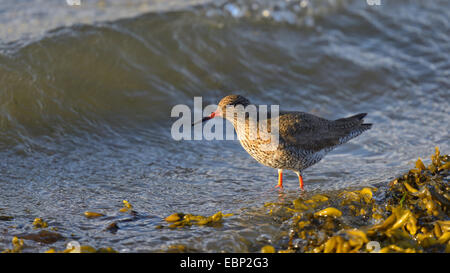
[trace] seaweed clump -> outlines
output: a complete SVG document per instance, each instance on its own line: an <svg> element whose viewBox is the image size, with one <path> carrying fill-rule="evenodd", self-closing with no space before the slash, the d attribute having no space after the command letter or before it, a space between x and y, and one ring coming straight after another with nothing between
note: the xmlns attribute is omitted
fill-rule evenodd
<svg viewBox="0 0 450 273"><path fill-rule="evenodd" d="M390 182L388 186L374 187L367 187L360 190L346 191L335 194L325 195L319 194L307 199L299 198L289 203L267 203L268 213L282 221L289 221L290 228L288 245L277 252L315 252L333 253L360 252L404 252L408 253L425 252L450 252L450 219L449 215L450 199L449 192L450 160L448 155L441 155L437 146L435 154L431 156L431 162L427 167L419 157L414 168L405 174Z"/></svg>
<svg viewBox="0 0 450 273"><path fill-rule="evenodd" d="M99 248L97 249L89 245L82 245L78 247L75 247L71 245L68 245L66 249L61 251L58 251L53 248L49 249L44 253L118 253L117 251L110 247Z"/></svg>
<svg viewBox="0 0 450 273"><path fill-rule="evenodd" d="M7 249L2 252L3 253L21 253L23 248L24 248L24 243L23 239L19 239L18 237L14 236L12 240L12 247L11 249Z"/></svg>
<svg viewBox="0 0 450 273"><path fill-rule="evenodd" d="M197 215L180 213L175 213L165 218L166 222L170 223L169 228L178 228L195 225L202 226L215 226L220 225L223 218L232 216L232 214L224 214L220 211L210 216ZM158 226L161 228L164 226Z"/></svg>

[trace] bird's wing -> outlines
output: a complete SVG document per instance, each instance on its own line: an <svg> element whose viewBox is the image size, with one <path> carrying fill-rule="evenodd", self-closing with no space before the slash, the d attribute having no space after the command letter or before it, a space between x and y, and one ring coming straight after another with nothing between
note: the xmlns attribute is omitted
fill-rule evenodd
<svg viewBox="0 0 450 273"><path fill-rule="evenodd" d="M279 118L279 131L280 139L282 139L286 145L297 147L298 149L316 152L329 148L331 148L344 142L343 141L351 132L350 128L346 129L341 126L337 126L335 122L306 113L300 112L281 112Z"/></svg>

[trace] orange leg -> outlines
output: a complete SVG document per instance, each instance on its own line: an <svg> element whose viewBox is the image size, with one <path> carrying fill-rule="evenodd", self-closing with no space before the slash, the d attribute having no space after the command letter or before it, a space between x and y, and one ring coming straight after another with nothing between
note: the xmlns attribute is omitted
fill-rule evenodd
<svg viewBox="0 0 450 273"><path fill-rule="evenodd" d="M278 184L274 187L278 188L276 187L280 188L283 188L282 177L282 169L278 169Z"/></svg>
<svg viewBox="0 0 450 273"><path fill-rule="evenodd" d="M299 179L299 185L301 190L304 190L303 179L300 172L295 172L297 175Z"/></svg>

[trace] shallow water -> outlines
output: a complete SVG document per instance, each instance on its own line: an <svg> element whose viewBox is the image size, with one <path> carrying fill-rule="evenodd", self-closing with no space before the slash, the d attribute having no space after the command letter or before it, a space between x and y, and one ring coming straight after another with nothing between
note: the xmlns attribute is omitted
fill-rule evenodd
<svg viewBox="0 0 450 273"><path fill-rule="evenodd" d="M70 239L97 247L109 246L120 251L165 251L171 244L184 243L193 251L257 251L264 243L282 244L287 231L285 225L265 216L264 203L300 195L295 174L286 172L284 193L273 190L277 179L276 170L262 166L248 156L237 141L174 141L169 132L175 119L170 117L170 109L177 104L193 105L193 96L202 96L205 104L217 103L220 98L231 93L240 93L256 104L280 104L282 110L299 110L334 119L362 112L369 113L365 121L375 124L372 129L330 153L318 164L304 171L307 194L332 191L351 187L384 184L410 167L418 156L427 157L437 145L444 154L449 152L450 126L450 55L450 3L446 1L382 1L382 6L368 6L365 1L128 1L126 5L119 1L82 1L82 7L76 8L50 1L3 1L0 7L0 215L14 216L13 220L0 222L0 250L10 247L11 237L34 231L32 225L33 219L40 216L67 238L48 245L27 240L25 251L44 251L52 247L62 250ZM221 227L193 227L174 230L156 228L167 215L177 212L210 215L220 210L235 216L225 219ZM136 217L119 211L125 198L137 212ZM95 211L108 215L98 219L85 219L84 211ZM103 229L115 220L121 228L114 234ZM57 4L57 13L48 11Z"/></svg>

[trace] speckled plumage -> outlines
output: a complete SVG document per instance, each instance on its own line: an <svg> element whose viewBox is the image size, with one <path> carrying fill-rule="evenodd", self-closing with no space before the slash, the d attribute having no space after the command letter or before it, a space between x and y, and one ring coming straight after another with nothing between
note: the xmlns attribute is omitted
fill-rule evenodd
<svg viewBox="0 0 450 273"><path fill-rule="evenodd" d="M346 118L334 120L329 120L310 114L302 112L279 112L279 132L278 145L274 146L272 150L267 150L261 149L262 145L271 145L270 135L274 133L270 130L272 122L277 122L272 119L269 112L267 119L253 118L248 115L243 119L236 118L237 115L227 115L227 106L237 106L241 105L245 107L251 104L249 100L239 95L230 95L223 98L219 103L218 107L221 111L221 116L232 122L236 131L241 144L248 153L261 164L281 170L284 169L295 171L299 176L301 171L320 161L326 154L337 146L346 142L371 128L371 124L363 124L363 118L367 115L363 113ZM256 137L251 129L257 128L260 123L267 124L267 130L256 130L257 133Z"/></svg>

